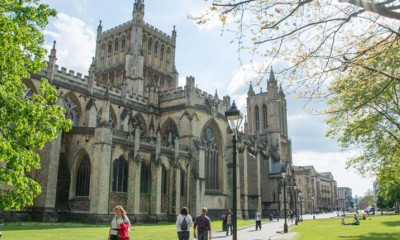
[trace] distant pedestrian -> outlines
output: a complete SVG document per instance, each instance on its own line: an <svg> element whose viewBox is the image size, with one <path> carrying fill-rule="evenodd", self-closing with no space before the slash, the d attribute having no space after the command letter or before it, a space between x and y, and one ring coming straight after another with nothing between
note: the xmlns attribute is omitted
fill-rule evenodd
<svg viewBox="0 0 400 240"><path fill-rule="evenodd" d="M260 211L259 210L258 208L255 215L256 227L256 232L258 229L258 227L261 231L261 220L262 216Z"/></svg>
<svg viewBox="0 0 400 240"><path fill-rule="evenodd" d="M277 217L277 222L279 222L280 216L280 212L278 209L275 213L276 219Z"/></svg>
<svg viewBox="0 0 400 240"><path fill-rule="evenodd" d="M193 221L191 215L190 217L188 209L187 207L183 207L180 212L180 213L177 217L176 221L176 225L178 237L179 240L189 240L190 236L190 229L193 225Z"/></svg>
<svg viewBox="0 0 400 240"><path fill-rule="evenodd" d="M195 220L193 230L194 228L194 238L198 237L196 238L199 240L206 240L211 239L211 225L210 218L207 216L206 215L208 211L208 209L204 207L203 207L201 211L201 215L197 217L196 218ZM197 234L196 232L197 229Z"/></svg>
<svg viewBox="0 0 400 240"><path fill-rule="evenodd" d="M229 234L229 227L231 231L231 234L229 235L232 235L233 231L232 232L233 224L233 219L234 217L231 210L229 209L225 217L224 222L225 222L226 236L228 236Z"/></svg>

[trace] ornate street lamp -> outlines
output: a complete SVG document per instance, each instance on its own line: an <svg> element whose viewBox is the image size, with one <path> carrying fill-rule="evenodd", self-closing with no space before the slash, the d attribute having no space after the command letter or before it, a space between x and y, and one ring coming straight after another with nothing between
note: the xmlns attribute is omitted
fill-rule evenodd
<svg viewBox="0 0 400 240"><path fill-rule="evenodd" d="M297 206L297 185L294 181L293 186L293 188L295 192L295 202L294 200L295 204L295 225L298 225L298 216L297 211L298 213Z"/></svg>
<svg viewBox="0 0 400 240"><path fill-rule="evenodd" d="M239 127L240 127L243 117L239 110L237 108L234 99L231 108L226 111L225 115L228 121L230 128L234 133L232 142L233 146L233 200L233 209L232 209L234 214L233 223L233 240L237 240L237 215L238 217L237 210L237 177L236 156L236 143L237 145L236 135Z"/></svg>
<svg viewBox="0 0 400 240"><path fill-rule="evenodd" d="M286 169L282 170L281 172L283 180L283 184L284 184L283 188L284 196L284 219L285 217L284 222L284 233L288 233L287 217L286 200L286 178L285 180L286 176Z"/></svg>

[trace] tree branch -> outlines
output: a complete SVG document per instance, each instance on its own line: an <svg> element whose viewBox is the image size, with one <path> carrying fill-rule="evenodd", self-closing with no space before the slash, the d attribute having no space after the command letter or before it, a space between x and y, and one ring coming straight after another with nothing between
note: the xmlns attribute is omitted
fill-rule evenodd
<svg viewBox="0 0 400 240"><path fill-rule="evenodd" d="M390 10L391 7L386 7L378 3L375 3L371 1L359 0L339 0L339 2L348 3L355 6L362 8L367 11L372 12L385 17L394 19L399 20L400 20L400 13L393 11Z"/></svg>

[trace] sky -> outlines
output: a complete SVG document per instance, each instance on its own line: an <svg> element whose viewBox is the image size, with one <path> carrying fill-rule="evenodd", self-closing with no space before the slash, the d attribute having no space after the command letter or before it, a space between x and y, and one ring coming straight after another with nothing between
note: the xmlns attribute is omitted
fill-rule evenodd
<svg viewBox="0 0 400 240"><path fill-rule="evenodd" d="M240 110L246 115L246 100L249 83L257 77L255 73L250 70L252 65L247 62L240 62L239 57L237 43L231 43L233 35L227 31L221 32L222 27L217 18L213 18L206 25L198 25L192 20L188 18L188 14L195 15L204 11L210 3L202 0L145 0L145 21L162 31L170 35L175 25L177 33L176 66L179 73L179 86L184 86L187 75L195 77L197 87L213 95L217 90L219 98L228 95L235 100ZM43 33L46 40L45 47L49 50L56 39L57 59L58 65L87 75L89 66L94 55L96 39L96 30L101 19L104 31L131 20L134 0L120 0L116 1L102 0L42 0L58 11L57 18L52 18ZM345 170L345 162L350 153L340 151L336 143L332 140L325 138L326 125L324 121L325 116L309 114L306 110L307 106L303 101L286 94L289 136L292 141L292 154L293 164L297 166L313 165L317 172L332 172L338 187L350 187L354 195L363 196L368 189L372 189L373 177L361 177L352 170ZM264 79L259 86L253 86L256 93L266 90L267 79ZM262 65L261 62L252 62L253 65ZM280 76L275 75L279 83Z"/></svg>

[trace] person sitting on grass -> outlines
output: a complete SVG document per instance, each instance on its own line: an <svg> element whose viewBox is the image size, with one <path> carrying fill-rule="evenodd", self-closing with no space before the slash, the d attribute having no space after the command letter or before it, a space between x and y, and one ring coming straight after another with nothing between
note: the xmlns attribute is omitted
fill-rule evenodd
<svg viewBox="0 0 400 240"><path fill-rule="evenodd" d="M341 225L350 225L344 221L344 218L342 218L341 221Z"/></svg>
<svg viewBox="0 0 400 240"><path fill-rule="evenodd" d="M350 225L360 225L359 219L358 219L357 215L354 215L354 219L352 224Z"/></svg>

